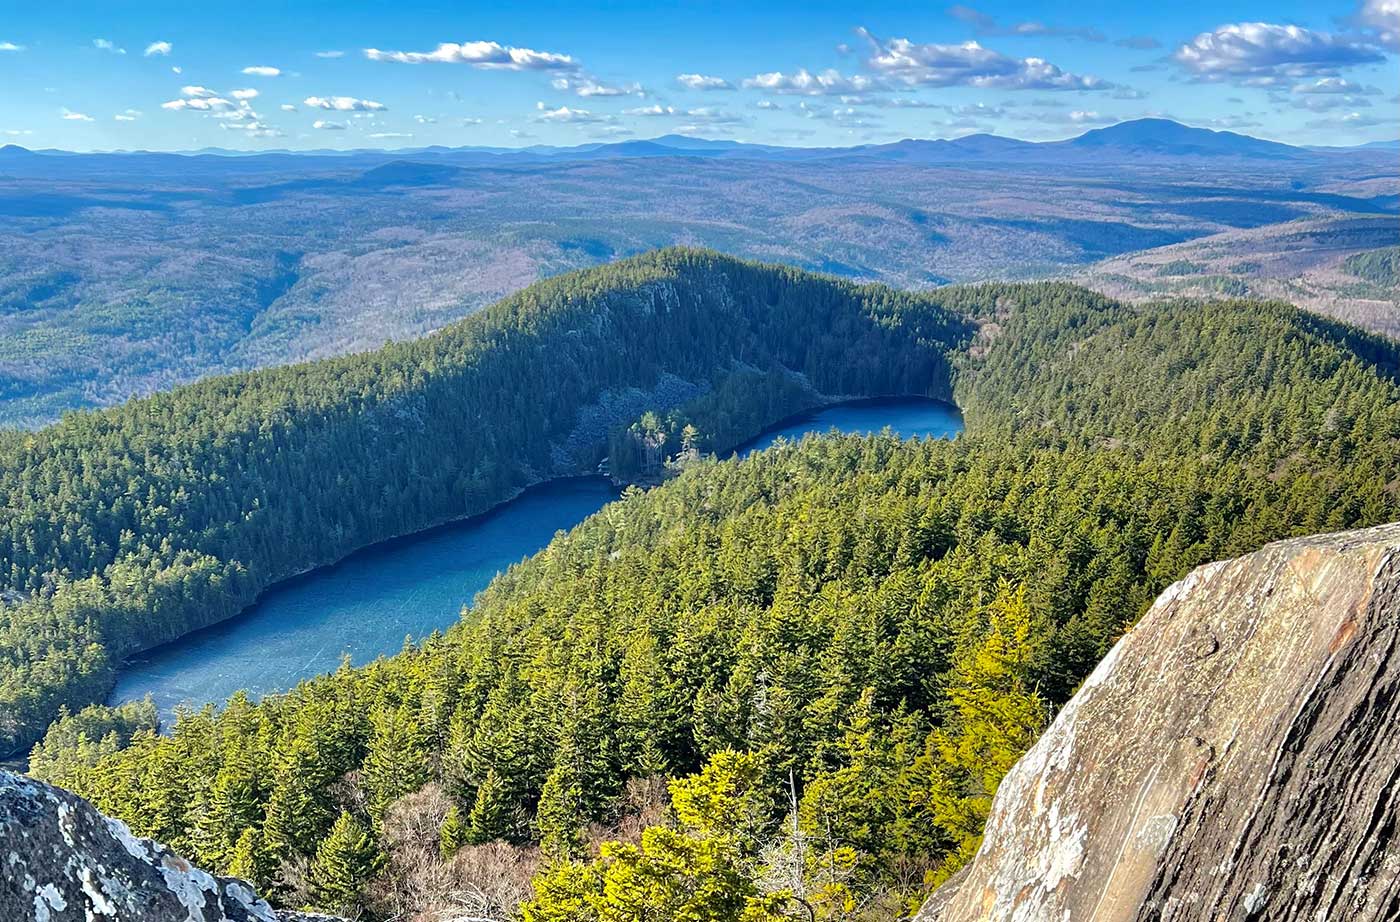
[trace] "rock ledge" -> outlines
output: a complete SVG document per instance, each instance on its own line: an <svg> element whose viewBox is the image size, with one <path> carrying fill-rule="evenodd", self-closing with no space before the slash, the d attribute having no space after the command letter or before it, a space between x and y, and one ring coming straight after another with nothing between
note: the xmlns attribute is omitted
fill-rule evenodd
<svg viewBox="0 0 1400 922"><path fill-rule="evenodd" d="M981 849L971 864L932 897L917 916L918 922L1173 920L1372 920L1400 918L1400 540L1400 523L1361 531L1284 541L1239 559L1203 566L1167 590L1094 672L1034 748L1009 772L996 797Z"/></svg>
<svg viewBox="0 0 1400 922"><path fill-rule="evenodd" d="M134 836L122 822L106 817L76 795L20 775L0 770L0 918L7 922L295 922L334 919L273 910L245 881L217 877L195 867L162 844Z"/></svg>

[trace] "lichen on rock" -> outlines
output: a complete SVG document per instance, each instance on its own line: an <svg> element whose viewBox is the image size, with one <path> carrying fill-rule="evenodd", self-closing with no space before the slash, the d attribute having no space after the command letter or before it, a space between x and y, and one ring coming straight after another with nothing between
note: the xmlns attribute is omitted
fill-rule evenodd
<svg viewBox="0 0 1400 922"><path fill-rule="evenodd" d="M76 795L20 775L0 770L0 841L5 849L0 884L0 920L10 922L296 922L303 919L329 919L276 911L244 881L214 876L194 866L162 844L133 835L122 822L106 817Z"/></svg>

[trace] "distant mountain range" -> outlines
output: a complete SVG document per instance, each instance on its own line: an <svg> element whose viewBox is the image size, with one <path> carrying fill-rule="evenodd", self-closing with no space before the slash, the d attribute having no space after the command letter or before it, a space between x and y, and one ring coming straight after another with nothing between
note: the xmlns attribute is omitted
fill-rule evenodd
<svg viewBox="0 0 1400 922"><path fill-rule="evenodd" d="M1097 159L1109 154L1124 158L1188 157L1299 160L1357 152L1379 154L1400 149L1400 141L1381 141L1349 148L1292 146L1232 132L1192 127L1168 119L1144 118L1093 130L1065 141L1033 142L987 134L975 134L954 139L907 139L891 143L834 148L785 147L673 134L645 140L584 144L570 147L536 146L522 148L433 146L392 150L371 149L290 151L276 150L249 152L210 148L180 153L134 152L82 155L56 150L32 151L12 144L0 149L0 167L26 162L34 166L57 157L122 157L163 158L216 157L228 160L249 159L281 161L285 158L328 158L365 161L367 166L402 159L445 161L462 165L580 161L630 158L685 157L802 161L850 158L874 158L915 163L952 163L983 162L1033 164Z"/></svg>

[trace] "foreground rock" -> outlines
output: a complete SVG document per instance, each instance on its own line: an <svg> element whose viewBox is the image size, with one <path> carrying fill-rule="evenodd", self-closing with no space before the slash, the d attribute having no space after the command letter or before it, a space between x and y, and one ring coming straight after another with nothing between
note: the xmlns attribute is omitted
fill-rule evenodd
<svg viewBox="0 0 1400 922"><path fill-rule="evenodd" d="M1400 919L1400 678L1400 524L1362 531L1283 542L1236 560L1204 566L1168 590L1101 664L1043 737L1006 777L997 795L982 847L970 867L934 895L918 916L920 922L978 920L1079 922L1125 920L1373 920Z"/></svg>
<svg viewBox="0 0 1400 922"><path fill-rule="evenodd" d="M330 918L275 911L243 881L213 876L195 867L159 843L133 836L122 822L105 817L85 801L65 791L16 774L0 771L0 918L6 922L222 922L298 922Z"/></svg>

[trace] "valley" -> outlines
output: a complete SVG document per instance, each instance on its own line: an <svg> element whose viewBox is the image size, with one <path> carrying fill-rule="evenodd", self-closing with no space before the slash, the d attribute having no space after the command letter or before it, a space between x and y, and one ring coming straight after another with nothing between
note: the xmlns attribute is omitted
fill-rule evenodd
<svg viewBox="0 0 1400 922"><path fill-rule="evenodd" d="M671 905L702 881L766 922L798 898L830 915L855 902L869 920L907 915L976 854L998 784L1103 657L1163 590L1196 566L1290 537L1400 518L1400 353L1392 339L1275 302L1181 300L1131 305L1067 283L987 284L908 292L675 247L542 282L426 339L356 356L214 379L1 441L0 485L25 517L0 548L33 597L7 610L6 655L20 664L0 700L0 717L18 746L36 738L29 769L217 872L238 873L287 906L309 898L298 871L347 835L365 836L382 868L357 878L355 899L378 915L428 916L464 902L486 917L567 918L572 899L612 900L617 877L666 860L644 905ZM488 509L541 479L595 470L605 454L660 484L627 493L489 581L452 626L390 656L320 674L279 695L236 694L158 731L156 705L82 706L109 694L120 662L234 614L280 580L393 537ZM956 440L829 435L727 459L705 459L834 398L910 393L957 404L966 423ZM353 558L303 583L313 604L370 595ZM806 855L791 889L768 883L796 850ZM432 534L401 559L431 567ZM411 619L443 612L436 603L404 602ZM46 587L57 560L74 574ZM287 641L310 659L319 643Z"/></svg>
<svg viewBox="0 0 1400 922"><path fill-rule="evenodd" d="M308 155L47 154L9 146L0 151L0 425L40 426L69 409L107 406L207 376L363 351L430 333L542 278L666 246L683 244L908 289L983 281L1093 276L1116 296L1241 293L1297 298L1378 330L1395 328L1395 285L1352 291L1356 282L1325 267L1336 249L1327 233L1296 233L1290 228L1366 225L1355 251L1400 240L1395 157L1386 150L1314 151L1148 118L1044 145L983 136L842 148L793 148L725 143L705 145L684 137L535 151L441 149ZM1155 276L1157 257L1134 258L1197 242L1240 257L1212 261L1213 285L1177 286ZM1260 247L1289 252L1281 278L1276 258L1249 254ZM1151 285L1122 281L1145 271Z"/></svg>

